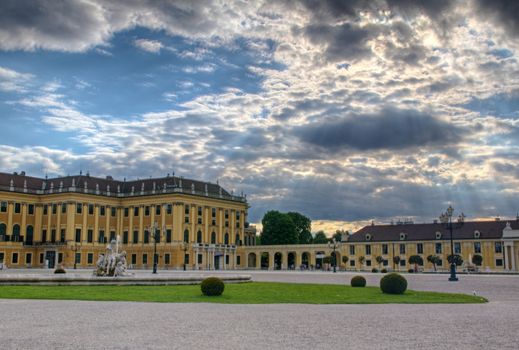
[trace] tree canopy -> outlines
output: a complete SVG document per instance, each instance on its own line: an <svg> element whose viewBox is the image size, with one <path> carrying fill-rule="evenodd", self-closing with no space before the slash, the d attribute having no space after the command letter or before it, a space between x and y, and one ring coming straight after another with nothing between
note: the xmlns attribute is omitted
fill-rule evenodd
<svg viewBox="0 0 519 350"><path fill-rule="evenodd" d="M324 231L321 230L316 233L314 238L313 239L313 243L316 244L325 244L329 242L329 240L324 232Z"/></svg>
<svg viewBox="0 0 519 350"><path fill-rule="evenodd" d="M268 245L296 244L298 241L298 236L296 230L296 226L290 217L286 214L274 210L266 213L262 220L263 230L261 236L261 245Z"/></svg>
<svg viewBox="0 0 519 350"><path fill-rule="evenodd" d="M289 212L285 215L288 215L295 225L296 231L298 238L297 243L302 244L308 244L312 243L311 226L311 220L307 217L297 212Z"/></svg>

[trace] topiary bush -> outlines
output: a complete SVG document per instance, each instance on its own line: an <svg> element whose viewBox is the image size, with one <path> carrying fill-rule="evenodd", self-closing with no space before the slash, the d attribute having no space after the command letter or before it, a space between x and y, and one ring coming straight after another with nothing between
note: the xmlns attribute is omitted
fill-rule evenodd
<svg viewBox="0 0 519 350"><path fill-rule="evenodd" d="M357 275L352 278L350 283L351 285L351 287L365 287L366 285L366 280L363 276Z"/></svg>
<svg viewBox="0 0 519 350"><path fill-rule="evenodd" d="M380 272L382 273L386 273L389 271L385 268L383 268L383 270L382 268Z"/></svg>
<svg viewBox="0 0 519 350"><path fill-rule="evenodd" d="M222 294L225 288L224 283L220 278L214 277L211 277L204 279L201 284L201 290L204 295L209 296L218 296Z"/></svg>
<svg viewBox="0 0 519 350"><path fill-rule="evenodd" d="M374 273L375 273L379 272L377 268L373 268L372 271Z"/></svg>
<svg viewBox="0 0 519 350"><path fill-rule="evenodd" d="M380 282L380 287L383 293L390 294L402 294L406 291L407 287L407 280L401 275L397 273L389 273L382 278Z"/></svg>

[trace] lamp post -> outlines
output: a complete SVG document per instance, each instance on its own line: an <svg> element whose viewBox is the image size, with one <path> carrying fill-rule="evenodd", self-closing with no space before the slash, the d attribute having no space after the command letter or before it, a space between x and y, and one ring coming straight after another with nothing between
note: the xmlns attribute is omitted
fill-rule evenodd
<svg viewBox="0 0 519 350"><path fill-rule="evenodd" d="M336 255L336 249L340 246L340 242L337 242L335 238L333 238L331 242L328 242L328 247L332 249L333 249L333 272L336 273L336 264L337 260Z"/></svg>
<svg viewBox="0 0 519 350"><path fill-rule="evenodd" d="M183 247L184 255L183 260L184 258L183 270L186 271L186 259L185 259L187 252L188 248L188 244L187 242L183 242Z"/></svg>
<svg viewBox="0 0 519 350"><path fill-rule="evenodd" d="M76 269L77 267L77 260L76 256L77 252L77 242L74 242L74 246L72 247L72 251L75 253L73 254L74 264L73 269Z"/></svg>
<svg viewBox="0 0 519 350"><path fill-rule="evenodd" d="M450 274L449 281L458 281L458 278L456 276L456 266L454 256L453 234L453 230L461 228L463 226L464 222L465 215L462 213L459 215L457 221L453 223L452 219L454 210L450 205L445 212L441 214L439 218L444 228L449 230L450 234L451 255Z"/></svg>
<svg viewBox="0 0 519 350"><path fill-rule="evenodd" d="M160 232L158 228L157 222L154 222L154 223L150 228L152 235L153 240L154 238L154 245L153 264L153 274L157 274L158 257L157 254L157 242L160 241Z"/></svg>

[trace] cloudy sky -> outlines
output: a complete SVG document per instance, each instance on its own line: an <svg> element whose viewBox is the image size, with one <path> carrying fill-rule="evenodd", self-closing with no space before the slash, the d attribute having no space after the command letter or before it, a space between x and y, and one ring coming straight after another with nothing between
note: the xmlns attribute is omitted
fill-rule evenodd
<svg viewBox="0 0 519 350"><path fill-rule="evenodd" d="M519 1L382 0L378 1L150 1L127 0L113 1L3 0L0 4L0 171L25 171L34 176L75 174L88 169L92 175L134 178L157 177L170 173L222 184L227 189L248 194L251 222L259 222L266 210L299 211L314 219L314 229L354 228L373 219L379 223L408 217L420 222L433 220L449 203L472 218L515 217L519 207Z"/></svg>

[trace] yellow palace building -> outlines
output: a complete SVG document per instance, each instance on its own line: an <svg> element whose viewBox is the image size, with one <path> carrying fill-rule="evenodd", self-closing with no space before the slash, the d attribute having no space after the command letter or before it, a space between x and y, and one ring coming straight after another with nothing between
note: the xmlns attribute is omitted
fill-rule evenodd
<svg viewBox="0 0 519 350"><path fill-rule="evenodd" d="M110 177L100 178L83 175L46 179L31 177L22 172L12 174L0 173L0 263L11 268L22 267L53 267L61 263L66 267L93 267L99 254L105 251L107 243L119 237L127 256L128 264L135 268L146 268L153 265L154 249L156 249L159 269L213 269L242 268L245 259L241 247L255 242L255 231L248 228L247 219L248 204L245 197L235 195L226 191L218 184L198 181L172 176L161 178L130 181L118 181Z"/></svg>

